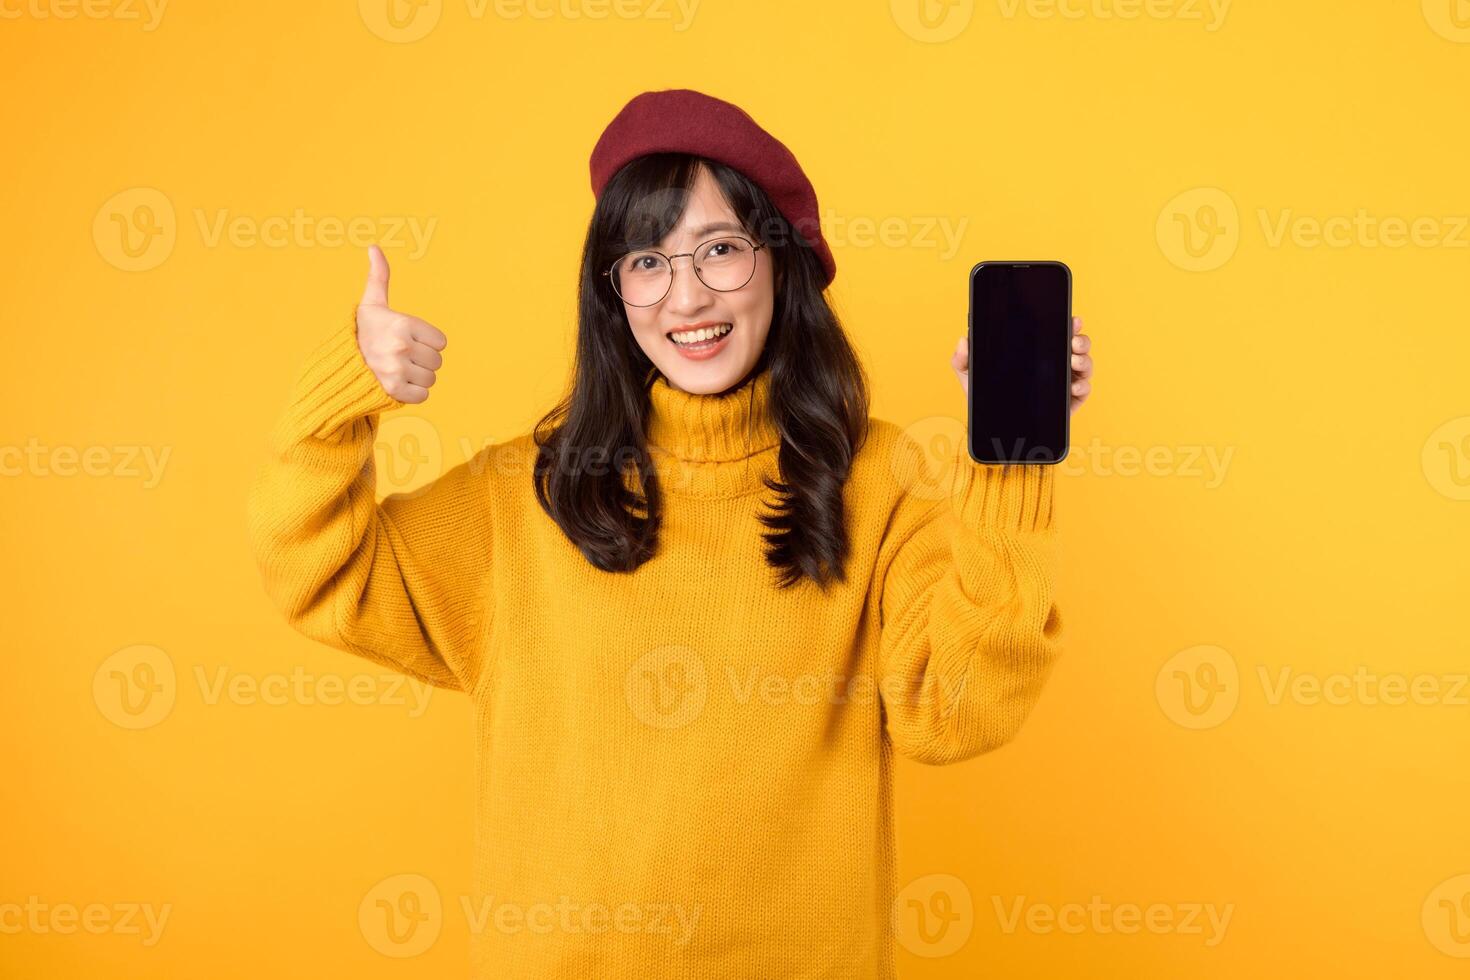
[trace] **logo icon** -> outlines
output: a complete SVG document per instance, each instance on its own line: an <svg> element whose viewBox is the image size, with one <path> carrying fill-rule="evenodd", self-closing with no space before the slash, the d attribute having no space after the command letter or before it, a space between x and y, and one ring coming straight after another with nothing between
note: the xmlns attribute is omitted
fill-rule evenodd
<svg viewBox="0 0 1470 980"><path fill-rule="evenodd" d="M941 43L955 38L967 28L974 14L974 0L890 0L891 13L895 22L904 33L916 40L927 43Z"/></svg>
<svg viewBox="0 0 1470 980"><path fill-rule="evenodd" d="M135 730L152 727L167 718L175 704L177 692L176 674L172 660L163 649L149 645L134 645L116 651L101 663L93 676L93 698L103 716L120 727Z"/></svg>
<svg viewBox="0 0 1470 980"><path fill-rule="evenodd" d="M160 265L171 255L177 238L177 225L174 209L168 197L154 188L134 187L120 192L107 200L96 213L93 224L93 242L104 260L118 269L129 272L147 271Z"/></svg>
<svg viewBox="0 0 1470 980"><path fill-rule="evenodd" d="M966 444L967 435L964 423L955 418L939 415L917 420L903 429L903 436L897 440L890 457L890 469L899 486L906 492L921 499L938 500L953 496L960 487L958 466L970 464Z"/></svg>
<svg viewBox="0 0 1470 980"><path fill-rule="evenodd" d="M625 700L636 717L649 726L664 729L682 728L699 716L703 709L708 691L705 664L696 652L688 647L671 645L655 649L642 656L629 667L625 675Z"/></svg>
<svg viewBox="0 0 1470 980"><path fill-rule="evenodd" d="M438 430L427 418L395 412L381 418L373 449L377 464L379 485L383 492L412 497L424 493L443 470L443 449Z"/></svg>
<svg viewBox="0 0 1470 980"><path fill-rule="evenodd" d="M1217 188L1195 188L1178 195L1166 204L1159 214L1156 227L1158 245L1166 258L1176 266L1187 271L1202 272L1220 268L1233 257L1240 239L1240 228L1238 210L1234 201L1226 192Z"/></svg>
<svg viewBox="0 0 1470 980"><path fill-rule="evenodd" d="M413 43L428 35L438 24L442 11L442 0L359 0L359 13L364 23L373 34L386 41L394 43Z"/></svg>
<svg viewBox="0 0 1470 980"><path fill-rule="evenodd" d="M1423 13L1431 29L1445 39L1458 43L1470 43L1470 0L1422 0Z"/></svg>
<svg viewBox="0 0 1470 980"><path fill-rule="evenodd" d="M424 876L416 874L397 874L379 881L361 900L358 913L360 931L370 946L383 955L396 958L406 958L419 955L428 950L438 938L443 924L442 899L434 883Z"/></svg>
<svg viewBox="0 0 1470 980"><path fill-rule="evenodd" d="M1232 655L1219 646L1198 645L1178 652L1165 662L1156 677L1156 697L1165 715L1176 724L1189 729L1208 729L1220 725L1232 715L1239 701L1240 687L1238 667Z"/></svg>
<svg viewBox="0 0 1470 980"><path fill-rule="evenodd" d="M1470 500L1470 416L1464 416L1446 421L1433 431L1424 444L1421 457L1423 471L1430 485L1439 493L1453 500Z"/></svg>
<svg viewBox="0 0 1470 980"><path fill-rule="evenodd" d="M956 876L947 874L931 874L914 879L897 894L893 908L893 927L900 944L917 956L934 958L951 955L963 947L973 931L975 915L972 896L965 882Z"/></svg>
<svg viewBox="0 0 1470 980"><path fill-rule="evenodd" d="M1443 881L1430 892L1422 905L1421 918L1424 932L1433 946L1447 955L1458 958L1470 958L1470 874L1462 874Z"/></svg>

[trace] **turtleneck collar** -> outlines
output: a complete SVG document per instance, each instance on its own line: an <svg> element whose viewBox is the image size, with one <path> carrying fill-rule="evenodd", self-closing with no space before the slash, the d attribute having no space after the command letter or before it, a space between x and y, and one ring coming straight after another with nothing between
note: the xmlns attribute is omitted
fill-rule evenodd
<svg viewBox="0 0 1470 980"><path fill-rule="evenodd" d="M779 431L770 415L770 371L765 368L737 388L718 394L694 394L675 388L658 372L649 390L650 404L646 439L665 490L675 494L732 496L762 488L762 475L773 471L780 440Z"/></svg>

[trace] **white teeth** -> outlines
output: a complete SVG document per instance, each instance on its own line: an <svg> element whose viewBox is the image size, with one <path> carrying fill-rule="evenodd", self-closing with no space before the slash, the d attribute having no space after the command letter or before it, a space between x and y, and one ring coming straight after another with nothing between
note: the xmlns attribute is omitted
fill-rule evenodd
<svg viewBox="0 0 1470 980"><path fill-rule="evenodd" d="M682 344L695 344L722 336L733 329L731 324L726 323L710 328L704 328L697 330L671 333L670 337L674 342Z"/></svg>

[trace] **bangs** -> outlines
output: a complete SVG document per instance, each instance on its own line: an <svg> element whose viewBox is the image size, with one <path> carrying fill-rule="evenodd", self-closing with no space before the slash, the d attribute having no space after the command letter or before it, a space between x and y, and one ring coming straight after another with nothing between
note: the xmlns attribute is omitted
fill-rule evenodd
<svg viewBox="0 0 1470 980"><path fill-rule="evenodd" d="M637 249L654 248L678 225L686 210L701 167L709 172L725 203L750 235L749 221L741 219L740 214L755 214L755 200L739 201L744 178L723 165L686 153L655 153L636 158L620 170L615 181L619 191L610 198L604 194L607 255L598 258L609 262L620 254Z"/></svg>

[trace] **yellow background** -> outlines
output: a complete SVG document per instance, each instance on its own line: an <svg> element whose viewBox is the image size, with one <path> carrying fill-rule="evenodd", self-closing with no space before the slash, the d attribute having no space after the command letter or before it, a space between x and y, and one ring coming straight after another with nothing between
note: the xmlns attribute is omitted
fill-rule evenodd
<svg viewBox="0 0 1470 980"><path fill-rule="evenodd" d="M929 431L964 418L947 359L965 323L967 271L982 258L1055 258L1069 262L1097 364L1093 398L1077 416L1059 499L1066 654L1021 738L998 754L948 768L900 769L901 880L964 911L943 946L904 933L904 977L1462 976L1470 964L1469 708L1465 554L1470 553L1470 335L1464 94L1470 70L1467 4L1237 0L1220 19L1202 2L933 3L926 25L915 2L795 3L702 0L686 21L673 2L564 0L534 8L431 1L400 31L376 2L169 4L151 30L142 4L4 0L0 23L3 318L0 509L5 572L1 904L170 908L160 940L125 932L0 931L0 976L443 977L463 972L472 823L470 718L464 698L436 691L423 713L395 702L375 667L293 634L267 602L246 544L243 496L302 357L349 314L367 265L362 249L321 236L273 245L211 232L221 215L249 231L274 216L435 222L425 250L389 242L393 305L432 320L451 338L433 399L385 424L383 491L420 485L482 444L526 430L561 390L572 350L576 263L592 204L585 161L599 131L629 96L648 88L693 87L739 103L794 150L817 188L840 267L832 295L872 374L876 414ZM1056 910L1095 899L1109 905L1229 908L1224 938L1186 929L1004 928L1015 902ZM440 934L414 957L384 955L358 907L395 875L423 875L444 900ZM365 704L210 694L218 677L268 682L300 669L319 686L361 679L378 693ZM1353 218L1422 220L1419 241L1392 248L1358 229L1328 246L1272 237L1280 220ZM1337 704L1276 689L1286 677L1397 676L1440 694L1397 705L1359 685ZM113 684L141 660L175 675L163 715L132 729ZM164 232L129 259L114 214ZM128 452L170 453L156 481ZM69 471L64 447L93 454L92 473ZM1155 459L1147 471L1116 465L1119 451ZM1191 254L1185 227L1215 250Z"/></svg>

